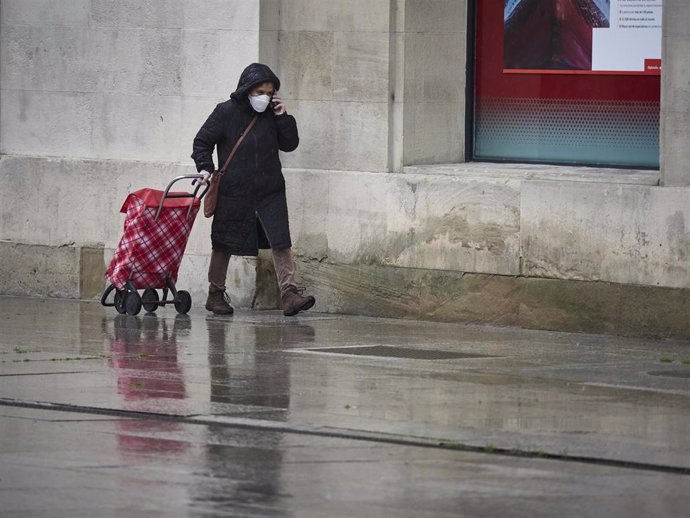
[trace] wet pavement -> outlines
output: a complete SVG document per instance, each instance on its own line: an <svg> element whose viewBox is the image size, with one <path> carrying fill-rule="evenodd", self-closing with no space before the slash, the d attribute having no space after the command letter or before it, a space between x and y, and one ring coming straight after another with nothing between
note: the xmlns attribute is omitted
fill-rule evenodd
<svg viewBox="0 0 690 518"><path fill-rule="evenodd" d="M286 318L279 312L240 312L232 317L210 317L198 308L185 317L163 307L155 315L127 316L93 302L0 297L0 516L573 516L684 516L690 500L690 343L315 314Z"/></svg>

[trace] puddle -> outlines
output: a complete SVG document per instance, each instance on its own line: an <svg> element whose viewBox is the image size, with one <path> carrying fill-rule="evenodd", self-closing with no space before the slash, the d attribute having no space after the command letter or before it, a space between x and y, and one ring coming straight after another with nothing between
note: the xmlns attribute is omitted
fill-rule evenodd
<svg viewBox="0 0 690 518"><path fill-rule="evenodd" d="M397 358L427 360L461 359L484 358L495 358L495 356L439 350L419 349L380 345L362 346L319 348L313 348L305 349L306 351L331 354L337 354Z"/></svg>

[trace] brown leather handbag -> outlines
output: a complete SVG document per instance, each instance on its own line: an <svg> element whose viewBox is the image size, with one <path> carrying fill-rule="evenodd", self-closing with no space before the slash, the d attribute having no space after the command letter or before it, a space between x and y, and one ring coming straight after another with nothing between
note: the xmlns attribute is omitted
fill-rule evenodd
<svg viewBox="0 0 690 518"><path fill-rule="evenodd" d="M245 130L241 133L239 138L231 151L222 168L213 172L210 181L210 186L203 199L204 203L204 216L208 218L212 217L214 215L216 208L218 199L219 187L222 176L226 173L227 169L239 146L245 137L251 130L257 120L258 116L255 116Z"/></svg>

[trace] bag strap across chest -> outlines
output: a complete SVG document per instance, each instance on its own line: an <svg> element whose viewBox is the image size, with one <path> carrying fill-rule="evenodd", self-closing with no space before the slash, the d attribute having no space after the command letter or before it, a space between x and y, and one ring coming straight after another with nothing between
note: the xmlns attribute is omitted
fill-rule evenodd
<svg viewBox="0 0 690 518"><path fill-rule="evenodd" d="M230 154L226 160L223 166L217 173L218 177L222 177L225 173L238 148L246 136L251 130L255 124L258 118L257 114L252 120L245 130L241 133L239 138L232 149Z"/></svg>

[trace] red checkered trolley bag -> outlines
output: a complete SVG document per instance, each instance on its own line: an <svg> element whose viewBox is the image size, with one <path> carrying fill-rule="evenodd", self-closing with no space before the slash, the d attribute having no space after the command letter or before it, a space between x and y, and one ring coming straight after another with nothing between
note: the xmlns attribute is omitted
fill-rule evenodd
<svg viewBox="0 0 690 518"><path fill-rule="evenodd" d="M113 258L104 275L110 284L104 292L100 302L105 306L114 306L120 314L138 315L142 307L148 312L153 312L160 306L173 303L178 313L185 314L190 310L192 302L190 294L186 291L175 289L178 271L196 215L208 188L198 195L201 186L197 183L193 192L169 192L174 183L186 179L200 179L201 175L185 175L173 179L164 191L152 189L141 189L128 195L120 211L125 214L124 233L120 240ZM106 300L114 290L113 302ZM157 289L162 289L162 301L159 295ZM144 290L141 296L137 290ZM169 293L173 298L168 300Z"/></svg>

